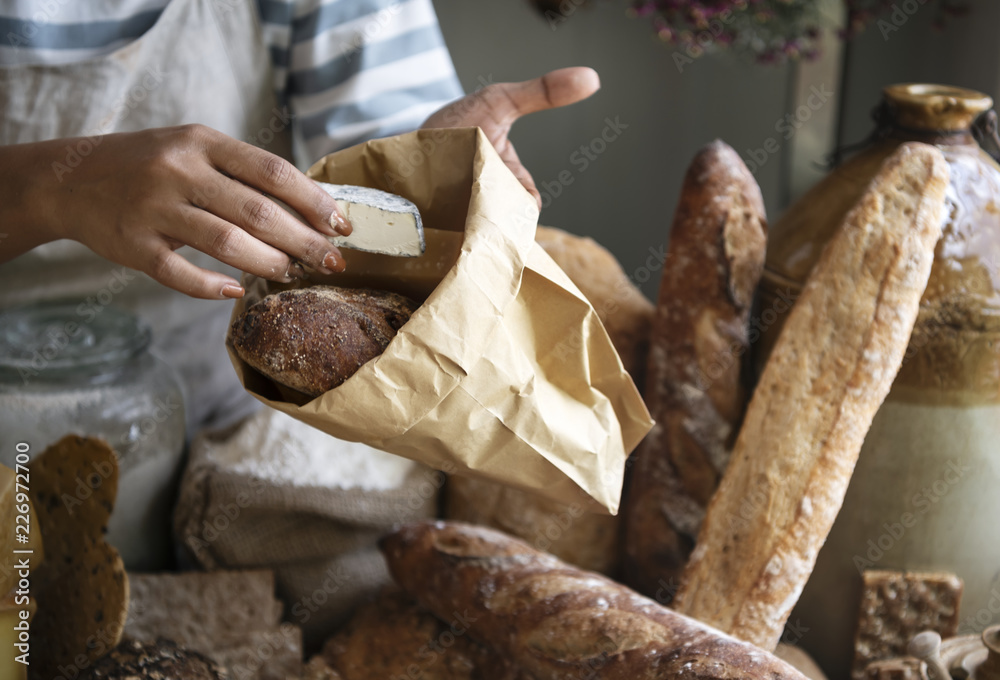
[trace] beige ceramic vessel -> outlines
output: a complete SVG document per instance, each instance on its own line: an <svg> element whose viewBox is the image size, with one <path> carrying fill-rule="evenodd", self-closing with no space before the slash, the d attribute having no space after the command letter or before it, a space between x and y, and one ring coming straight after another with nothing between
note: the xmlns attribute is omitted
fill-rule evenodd
<svg viewBox="0 0 1000 680"><path fill-rule="evenodd" d="M773 226L756 321L760 335L756 358L759 369L776 339L783 317L821 251L884 160L904 141L921 141L939 146L950 165L949 212L914 334L899 376L868 434L843 507L790 623L797 624L802 646L813 654L831 678L848 678L861 583L860 570L868 568L954 571L966 581L959 633L977 634L1000 619L1000 167L979 147L972 132L974 121L992 107L991 99L980 93L952 87L910 84L886 87L880 137L815 186Z"/></svg>

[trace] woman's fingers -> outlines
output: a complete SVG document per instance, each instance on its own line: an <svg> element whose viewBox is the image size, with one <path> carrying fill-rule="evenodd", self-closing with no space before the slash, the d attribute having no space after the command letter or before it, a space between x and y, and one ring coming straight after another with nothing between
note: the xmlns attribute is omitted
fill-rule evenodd
<svg viewBox="0 0 1000 680"><path fill-rule="evenodd" d="M516 151L512 144L508 140L499 153L503 161L523 186L535 199L538 205L541 210L541 195L537 188L532 176L525 166L522 164Z"/></svg>
<svg viewBox="0 0 1000 680"><path fill-rule="evenodd" d="M343 270L344 262L339 250L322 234L304 224L269 198L233 179L217 174L202 181L216 184L217 189L211 193L213 197L200 207L206 216L215 216L218 220L211 220L206 217L196 220L204 233L196 233L199 249L229 264L272 280L281 280L290 264L288 256L326 273Z"/></svg>
<svg viewBox="0 0 1000 680"><path fill-rule="evenodd" d="M571 67L552 71L540 77L526 81L511 83L499 83L483 89L482 93L493 116L499 123L509 125L522 116L536 112L569 105L590 97L600 88L600 80L595 70L585 67Z"/></svg>
<svg viewBox="0 0 1000 680"><path fill-rule="evenodd" d="M158 241L143 250L145 262L141 269L159 283L193 297L205 299L241 298L245 291L236 280L224 274L200 268L193 264L171 249L162 241Z"/></svg>
<svg viewBox="0 0 1000 680"><path fill-rule="evenodd" d="M352 230L351 225L339 211L336 202L312 180L307 177L289 162L271 153L221 134L207 147L209 161L220 171L264 193L275 196L296 210L317 231L331 235L349 235Z"/></svg>

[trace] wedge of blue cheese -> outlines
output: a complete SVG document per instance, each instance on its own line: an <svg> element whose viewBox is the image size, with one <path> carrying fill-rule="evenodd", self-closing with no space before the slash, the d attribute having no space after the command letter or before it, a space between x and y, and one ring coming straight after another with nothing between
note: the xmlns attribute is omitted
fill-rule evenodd
<svg viewBox="0 0 1000 680"><path fill-rule="evenodd" d="M400 196L379 190L365 187L317 182L325 191L335 199L341 212L353 226L353 232L348 236L328 237L334 245L368 252L404 257L415 257L424 253L426 247L421 216L415 204Z"/></svg>

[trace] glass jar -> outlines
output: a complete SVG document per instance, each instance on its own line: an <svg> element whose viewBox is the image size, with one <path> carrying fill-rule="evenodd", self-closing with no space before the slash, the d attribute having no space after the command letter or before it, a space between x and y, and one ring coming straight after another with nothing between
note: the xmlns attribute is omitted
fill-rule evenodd
<svg viewBox="0 0 1000 680"><path fill-rule="evenodd" d="M113 307L83 301L52 303L10 309L0 313L0 462L13 467L16 443L27 442L33 457L67 434L101 437L115 450L120 468L118 496L108 527L107 540L118 549L128 570L152 570L168 568L172 561L171 516L182 463L185 440L185 421L182 390L177 374L166 364L148 351L151 330L131 314Z"/></svg>
<svg viewBox="0 0 1000 680"><path fill-rule="evenodd" d="M844 503L791 620L807 631L800 644L815 656L830 677L849 677L863 569L954 572L965 581L959 634L977 634L997 619L1000 603L1000 421L1000 166L978 145L973 132L993 105L990 98L978 92L946 86L909 84L886 87L879 131L871 143L806 193L772 228L756 317L761 335L755 351L759 371L779 333L784 313L793 303L821 251L885 160L906 140L937 145L949 164L951 179L947 192L948 212L919 315L902 367L865 440Z"/></svg>

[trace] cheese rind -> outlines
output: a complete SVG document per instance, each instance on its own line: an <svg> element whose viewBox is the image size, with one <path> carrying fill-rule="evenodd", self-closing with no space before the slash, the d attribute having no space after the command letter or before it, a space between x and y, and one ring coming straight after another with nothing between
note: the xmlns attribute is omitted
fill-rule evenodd
<svg viewBox="0 0 1000 680"><path fill-rule="evenodd" d="M424 253L425 245L422 222L419 211L415 204L400 196L368 187L341 185L317 182L328 194L336 200L340 211L354 227L353 232L348 236L330 237L330 241L336 246L377 253L414 258Z"/></svg>

